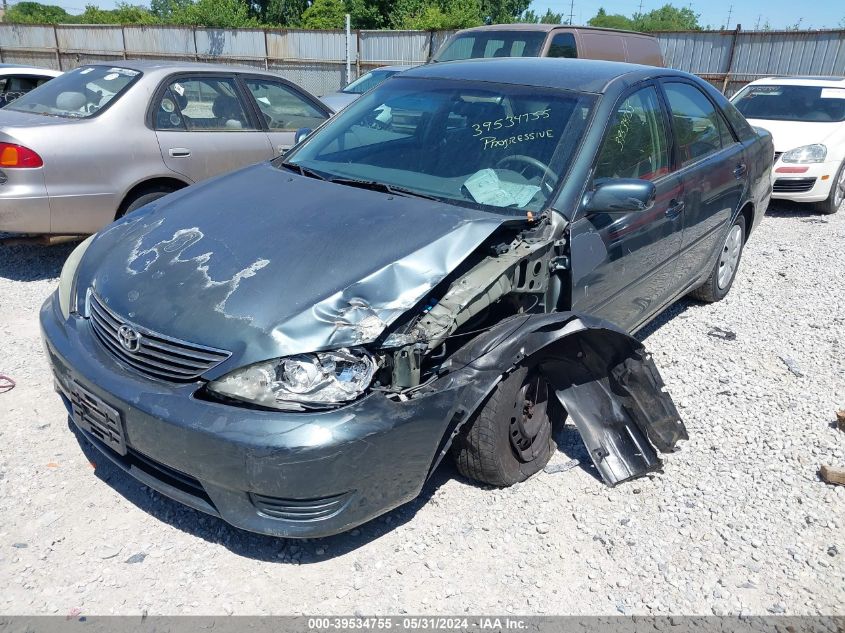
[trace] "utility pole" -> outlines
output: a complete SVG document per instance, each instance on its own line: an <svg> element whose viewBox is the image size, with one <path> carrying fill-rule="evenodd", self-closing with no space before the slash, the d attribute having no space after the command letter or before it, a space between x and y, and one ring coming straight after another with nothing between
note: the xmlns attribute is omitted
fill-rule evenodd
<svg viewBox="0 0 845 633"><path fill-rule="evenodd" d="M729 9L726 23L725 28L727 31L730 27L730 20L731 18L733 5L730 5Z"/></svg>
<svg viewBox="0 0 845 633"><path fill-rule="evenodd" d="M754 30L757 31L759 30L760 23L762 15L758 15L757 21L756 21Z"/></svg>
<svg viewBox="0 0 845 633"><path fill-rule="evenodd" d="M569 25L573 25L574 13L574 0L570 0L570 6Z"/></svg>

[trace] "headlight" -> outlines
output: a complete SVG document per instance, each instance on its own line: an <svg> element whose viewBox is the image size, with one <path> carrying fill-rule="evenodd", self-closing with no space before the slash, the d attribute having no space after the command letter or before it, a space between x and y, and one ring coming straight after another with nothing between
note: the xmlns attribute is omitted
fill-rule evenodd
<svg viewBox="0 0 845 633"><path fill-rule="evenodd" d="M812 144L792 149L784 153L781 157L782 161L788 163L814 163L823 162L826 157L827 149L825 145L821 144Z"/></svg>
<svg viewBox="0 0 845 633"><path fill-rule="evenodd" d="M58 290L60 310L64 318L68 319L71 312L76 311L75 298L75 283L78 266L85 252L94 238L94 234L79 244L71 253L67 259L61 271Z"/></svg>
<svg viewBox="0 0 845 633"><path fill-rule="evenodd" d="M362 395L370 385L378 365L374 357L368 351L343 348L335 351L297 355L255 364L232 372L208 385L209 390L220 395L276 409L301 410L308 408L324 408L349 402Z"/></svg>

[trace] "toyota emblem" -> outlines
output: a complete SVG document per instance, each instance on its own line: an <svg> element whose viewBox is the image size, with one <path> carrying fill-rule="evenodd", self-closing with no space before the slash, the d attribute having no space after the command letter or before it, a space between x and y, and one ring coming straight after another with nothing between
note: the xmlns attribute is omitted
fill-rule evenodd
<svg viewBox="0 0 845 633"><path fill-rule="evenodd" d="M117 332L118 339L122 347L129 352L136 352L140 349L141 335L130 327L126 325L121 325Z"/></svg>

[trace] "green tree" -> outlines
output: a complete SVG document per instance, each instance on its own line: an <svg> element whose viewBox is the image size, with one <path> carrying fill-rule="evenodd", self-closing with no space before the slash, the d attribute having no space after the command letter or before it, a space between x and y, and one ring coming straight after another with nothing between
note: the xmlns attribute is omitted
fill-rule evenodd
<svg viewBox="0 0 845 633"><path fill-rule="evenodd" d="M393 14L394 14L395 0L346 0L346 10L350 15L352 28L359 29L376 29L385 28L390 25Z"/></svg>
<svg viewBox="0 0 845 633"><path fill-rule="evenodd" d="M118 3L115 9L111 10L105 10L93 5L86 5L85 11L81 15L74 18L75 22L83 24L149 24L160 23L160 20L145 7L123 3Z"/></svg>
<svg viewBox="0 0 845 633"><path fill-rule="evenodd" d="M390 25L397 29L432 30L465 28L481 24L479 0L397 0L390 14Z"/></svg>
<svg viewBox="0 0 845 633"><path fill-rule="evenodd" d="M240 0L197 0L176 8L171 15L171 23L188 26L201 26L213 28L243 28L260 26L258 20L250 15L249 7Z"/></svg>
<svg viewBox="0 0 845 633"><path fill-rule="evenodd" d="M185 9L188 5L192 3L192 0L150 0L150 13L161 23L168 23L172 21L174 14Z"/></svg>
<svg viewBox="0 0 845 633"><path fill-rule="evenodd" d="M663 31L702 30L699 22L700 14L695 13L690 7L677 8L669 3L662 7L643 14L635 14L633 20L635 29L646 32Z"/></svg>
<svg viewBox="0 0 845 633"><path fill-rule="evenodd" d="M592 26L627 30L631 30L635 29L633 20L621 14L607 14L603 7L599 9L596 15L587 22Z"/></svg>
<svg viewBox="0 0 845 633"><path fill-rule="evenodd" d="M518 21L519 17L530 7L531 0L481 0L481 5L480 18L484 21L490 21L490 23L510 23Z"/></svg>
<svg viewBox="0 0 845 633"><path fill-rule="evenodd" d="M4 16L3 21L9 23L47 24L68 23L73 21L72 16L59 6L49 5L45 5L38 2L28 1L22 1L10 6Z"/></svg>
<svg viewBox="0 0 845 633"><path fill-rule="evenodd" d="M555 13L548 9L544 15L540 16L533 9L527 9L520 17L517 21L524 23L561 24L565 23L564 16L562 13Z"/></svg>
<svg viewBox="0 0 845 633"><path fill-rule="evenodd" d="M303 14L308 6L307 0L267 0L260 5L258 16L262 23L287 27L293 27L297 26L301 23Z"/></svg>
<svg viewBox="0 0 845 633"><path fill-rule="evenodd" d="M701 30L701 26L699 22L700 15L688 7L678 8L670 4L666 4L660 8L644 13L635 13L631 18L618 14L607 14L603 8L599 9L596 15L588 21L589 25L610 28L633 30L648 32L658 31Z"/></svg>
<svg viewBox="0 0 845 633"><path fill-rule="evenodd" d="M302 15L302 27L312 29L337 29L344 28L346 11L345 6L342 0L314 0L310 6L306 9Z"/></svg>

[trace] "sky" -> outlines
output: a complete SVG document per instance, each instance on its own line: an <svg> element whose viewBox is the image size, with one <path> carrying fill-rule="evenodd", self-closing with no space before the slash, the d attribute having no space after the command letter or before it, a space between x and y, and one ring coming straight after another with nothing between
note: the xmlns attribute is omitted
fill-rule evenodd
<svg viewBox="0 0 845 633"><path fill-rule="evenodd" d="M845 28L845 4L838 0L818 0L807 2L797 2L793 0L706 0L676 0L675 6L689 6L700 15L700 24L718 29L726 25L730 28L735 28L738 22L746 30L754 29L758 21L761 26L768 21L772 29L781 29L794 25L801 19L800 28ZM609 13L618 13L629 16L638 11L641 5L644 13L664 5L666 0L603 0L533 0L531 8L542 15L548 9L568 17L572 3L575 24L584 24L602 7ZM92 3L104 8L113 8L117 0L40 0L45 3L63 6L70 13L82 13L85 3ZM131 3L149 4L143 0L127 0Z"/></svg>

